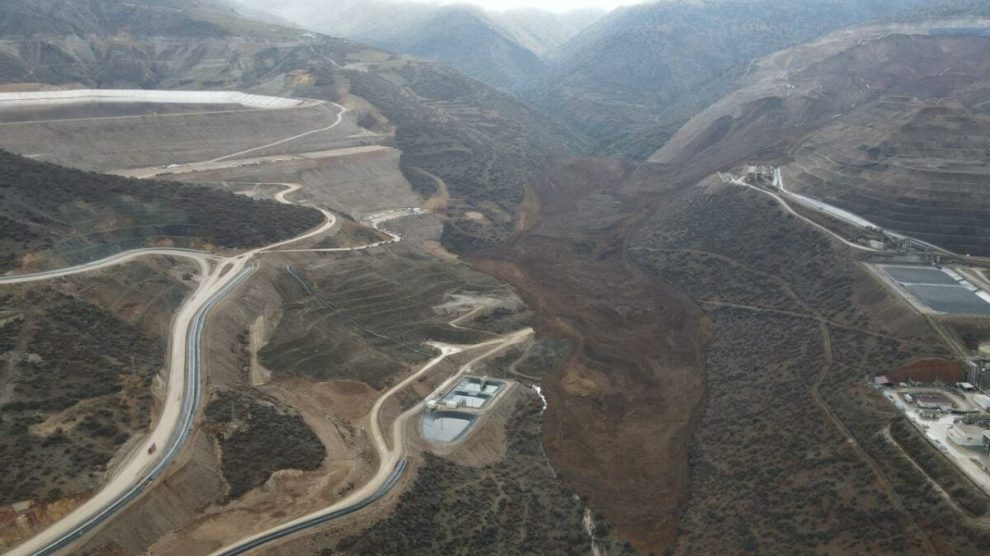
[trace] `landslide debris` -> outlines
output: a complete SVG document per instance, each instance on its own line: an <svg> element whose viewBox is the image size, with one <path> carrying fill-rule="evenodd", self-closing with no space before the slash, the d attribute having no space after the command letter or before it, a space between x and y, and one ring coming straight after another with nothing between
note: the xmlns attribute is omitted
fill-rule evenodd
<svg viewBox="0 0 990 556"><path fill-rule="evenodd" d="M568 339L573 347L567 360L541 383L548 401L542 433L548 457L565 486L579 493L615 527L620 537L628 540L639 550L658 550L676 535L678 509L684 498L688 444L702 397L702 358L710 326L695 307L680 293L648 276L626 260L623 243L644 203L622 192L625 169L614 161L576 160L556 165L538 188L540 211L537 223L504 246L474 255L471 260L481 269L514 286L535 313L538 333Z"/></svg>
<svg viewBox="0 0 990 556"><path fill-rule="evenodd" d="M548 466L540 444L541 404L533 394L527 394L512 411L505 426L508 446L505 456L498 461L481 467L464 465L427 453L414 481L385 518L371 526L342 538L335 532L319 533L289 549L291 554L319 549L325 553L362 555L385 554L571 554L588 552L591 542L581 522L585 507L582 500L560 484ZM628 547L609 538L609 524L598 519L598 535L610 554L629 554Z"/></svg>

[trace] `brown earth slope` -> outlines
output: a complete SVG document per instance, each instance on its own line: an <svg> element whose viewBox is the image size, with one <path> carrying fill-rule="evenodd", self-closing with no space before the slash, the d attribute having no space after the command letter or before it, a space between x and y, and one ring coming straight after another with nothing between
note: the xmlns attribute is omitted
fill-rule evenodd
<svg viewBox="0 0 990 556"><path fill-rule="evenodd" d="M17 83L26 81L105 88L138 88L232 90L337 101L351 108L365 126L388 135L404 153L404 169L415 167L441 178L465 207L450 214L458 220L465 211L482 211L494 225L464 235L452 229L447 244L489 245L506 237L514 204L520 200L528 179L545 167L548 157L566 153L572 137L546 117L509 96L438 63L395 55L330 37L296 33L289 38L249 32L235 39L205 38L194 40L168 33L120 41L113 35L95 34L84 39L67 38L57 26L49 32L38 31L29 39L15 41L0 51L0 82ZM44 18L52 4L36 6L36 18ZM363 141L373 136L355 134L347 140Z"/></svg>
<svg viewBox="0 0 990 556"><path fill-rule="evenodd" d="M815 547L844 551L931 552L938 546L955 546L965 553L979 542L979 531L929 516L935 502L925 497L889 444L879 442L879 433L897 417L882 399L870 398L861 381L868 372L896 368L920 356L947 356L945 348L909 308L882 291L843 249L831 245L813 230L771 208L770 201L724 187L692 188L718 170L757 160L788 162L797 147L838 121L850 122L893 95L929 95L964 90L981 80L986 58L974 55L990 42L972 37L899 36L885 29L828 38L822 43L776 54L756 67L754 76L769 76L785 67L785 75L741 90L695 118L651 161L627 175L614 163L583 161L560 165L535 189L540 199L518 215L522 230L502 249L479 256L477 265L519 288L542 317L543 330L572 338L577 349L562 370L547 381L550 401L544 433L548 454L566 482L602 510L639 549L700 553L803 550ZM895 172L870 182L881 193L870 198L876 208L898 203ZM929 192L947 202L960 202L958 196L929 180ZM901 229L914 233L932 216L918 212ZM934 71L941 62L965 58L953 68L967 79ZM862 128L880 129L893 119L873 116ZM913 81L909 61L922 61L915 70L931 78ZM806 478L781 482L776 478L792 471ZM703 532L723 523L733 524L715 536ZM823 440L816 449L801 444L806 437ZM961 126L959 116L934 121ZM888 524L871 531L863 522ZM869 84L861 74L881 75ZM699 355L709 339L714 342L704 356ZM765 408L755 417L748 407ZM768 506L786 513L766 514ZM969 157L965 148L952 154Z"/></svg>
<svg viewBox="0 0 990 556"><path fill-rule="evenodd" d="M985 194L986 163L990 147L986 93L990 83L990 38L973 34L947 35L930 33L930 29L965 25L948 22L909 26L868 28L839 32L815 42L771 55L755 64L739 88L691 119L651 160L671 164L702 162L711 168L726 169L738 160L767 161L783 165L787 188L814 196L863 216L882 227L911 235L962 253L983 254L990 252L990 205Z"/></svg>
<svg viewBox="0 0 990 556"><path fill-rule="evenodd" d="M681 294L648 278L625 259L623 243L639 204L616 194L615 188L625 174L616 162L592 160L562 164L538 189L542 207L537 224L502 247L474 259L478 267L515 286L538 315L540 332L570 338L575 348L563 367L544 382L549 403L543 430L544 447L563 481L584 496L640 550L655 550L669 543L677 530L677 509L683 501L687 469L687 445L702 396L702 351L711 325Z"/></svg>

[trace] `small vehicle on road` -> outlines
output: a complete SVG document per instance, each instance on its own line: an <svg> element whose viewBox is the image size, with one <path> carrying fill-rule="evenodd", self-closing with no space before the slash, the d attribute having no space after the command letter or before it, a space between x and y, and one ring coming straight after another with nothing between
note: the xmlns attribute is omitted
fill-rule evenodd
<svg viewBox="0 0 990 556"><path fill-rule="evenodd" d="M157 449L157 447L156 443L153 443L148 449L147 453L150 455L154 453Z"/></svg>

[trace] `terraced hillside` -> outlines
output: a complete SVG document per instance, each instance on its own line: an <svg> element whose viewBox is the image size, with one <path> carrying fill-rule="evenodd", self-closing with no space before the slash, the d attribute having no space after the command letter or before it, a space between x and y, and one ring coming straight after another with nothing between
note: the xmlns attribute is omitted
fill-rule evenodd
<svg viewBox="0 0 990 556"><path fill-rule="evenodd" d="M505 457L496 463L482 467L462 464L432 455L427 456L414 484L402 496L390 516L370 527L355 531L341 539L331 534L319 534L310 539L298 539L282 549L287 554L307 554L324 547L336 554L359 555L432 553L497 555L510 553L573 554L587 552L590 542L582 523L584 509L580 499L560 486L544 459L539 441L540 409L534 395L516 403L506 423L508 443ZM606 542L608 525L600 521L599 546L608 549L610 554L632 554L631 550ZM525 493L525 497L516 497L513 493Z"/></svg>
<svg viewBox="0 0 990 556"><path fill-rule="evenodd" d="M422 169L442 179L446 184L452 197L461 199L467 207L450 214L458 223L472 209L482 212L493 225L467 237L448 225L445 243L453 246L478 244L491 245L507 238L516 207L523 198L525 187L532 184L544 171L549 159L566 153L575 140L545 117L527 108L513 99L477 82L460 78L452 70L433 64L407 62L400 65L382 67L381 71L358 74L350 77L353 92L372 101L396 126L396 144L403 151L405 167ZM398 88L388 82L401 84Z"/></svg>
<svg viewBox="0 0 990 556"><path fill-rule="evenodd" d="M298 183L304 188L295 195L311 200L336 212L358 218L383 210L418 207L423 201L422 197L413 192L400 170L401 153L394 148L381 146L369 147L363 149L316 153L297 159L273 162L266 164L240 166L163 176L163 179L207 183L255 184L260 183Z"/></svg>
<svg viewBox="0 0 990 556"><path fill-rule="evenodd" d="M990 154L990 113L981 112L984 106L952 102L922 101L907 97L885 97L860 108L854 115L832 124L807 140L794 151L794 161L786 167L785 179L789 189L807 194L856 213L884 228L905 233L960 253L990 254L990 199L987 194Z"/></svg>
<svg viewBox="0 0 990 556"><path fill-rule="evenodd" d="M449 263L429 255L413 254L397 257L385 253L378 255L353 255L285 273L278 285L285 299L284 314L270 341L259 354L263 364L277 376L297 374L320 380L359 380L379 390L409 365L425 362L434 353L422 343L430 340L459 344L469 344L485 340L485 332L450 327L448 323L453 317L437 310L454 294L494 297L507 296L504 286L460 263Z"/></svg>
<svg viewBox="0 0 990 556"><path fill-rule="evenodd" d="M205 226L231 223L242 242L291 218L278 212L256 223L248 195L316 204L359 219L381 209L433 208L393 223L402 241L345 252L328 250L347 224L331 224L316 237L237 261L255 270L210 312L202 343L204 411L177 460L140 498L76 547L83 554L201 554L371 490L401 460L399 487L352 519L330 523L297 546L273 546L276 552L596 552L595 536L648 553L980 553L988 541L983 508L961 480L929 481L884 433L907 440L890 405L867 390L864 375L948 354L924 320L872 280L850 254L755 192L699 179L754 158L786 164L804 155L794 148L888 98L941 96L979 111L984 44L971 37L843 35L820 51L783 54L755 66L753 86L692 122L654 162L633 171L618 160L554 160L569 144L547 120L498 92L437 65L322 37L261 35L190 40L166 29L121 40L128 25L90 28L83 38L56 28L1 46L0 79L249 91L333 100L353 112L347 139L377 143L367 150L288 156L280 153L326 146L318 133L253 150L286 158L174 171L169 181L202 180L244 196L204 192L189 210ZM522 383L511 387L519 408L478 424L492 431L490 446L434 450L455 464L424 456L416 434L377 434L478 351L446 346L435 368L419 366L437 353L424 341L478 342L533 323L542 337L528 344L529 328L493 343L510 349L474 369L522 372L516 378L541 382L544 405ZM113 205L158 207L162 191L190 191L180 186L77 174L113 193ZM102 222L83 193L61 193L62 174L21 187L15 201L54 193L55 207L29 215L69 214L67 204ZM153 160L154 140L144 135L124 165L186 160L177 123ZM240 136L228 138L199 126L190 142L239 150L254 124L239 110L230 124ZM150 354L154 347L126 329L85 326L95 319L76 319L64 334L106 332ZM120 382L126 354L111 344L95 358L75 357ZM17 366L58 360L45 344L12 360ZM112 157L116 144L75 140L82 152ZM31 413L11 431L20 448L40 417ZM254 121L267 140L303 129ZM443 226L448 243L471 251L471 266L437 244ZM138 423L110 412L88 428L103 433L112 417L134 432ZM379 396L401 377L409 379L392 399ZM148 359L139 371L145 382L156 360ZM965 61L945 73L947 55ZM142 276L125 290L144 294ZM39 400L50 393L28 380ZM769 32L754 25L746 38ZM79 345L103 345L85 335ZM930 485L953 485L944 495ZM820 29L812 17L802 29Z"/></svg>
<svg viewBox="0 0 990 556"><path fill-rule="evenodd" d="M879 27L840 32L808 45L777 53L756 64L746 86L730 94L690 120L653 158L653 162L681 165L699 161L724 170L741 163L767 161L783 165L786 187L826 200L892 230L924 239L950 249L970 254L990 254L990 202L985 194L986 164L990 151L990 136L985 92L990 84L990 39L975 35L929 34L930 30L962 23L934 23L903 27Z"/></svg>
<svg viewBox="0 0 990 556"><path fill-rule="evenodd" d="M546 168L548 157L566 153L575 140L545 116L526 107L512 97L436 63L394 55L328 37L296 34L276 41L267 33L244 34L235 38L206 38L193 41L165 32L123 43L95 32L84 40L65 40L64 34L39 32L1 47L0 82L13 83L83 84L91 87L229 90L336 101L352 109L365 127L379 127L378 132L394 135L395 144L405 154L404 169L419 168L445 180L452 196L464 201L450 210L454 223L469 211L482 211L492 224L465 239L452 232L447 243L491 243L505 238L511 229L513 212L527 185ZM206 144L208 130L198 128L192 139ZM381 138L357 137L354 141L381 142ZM303 121L301 130L314 129L312 122ZM182 140L181 129L167 137Z"/></svg>
<svg viewBox="0 0 990 556"><path fill-rule="evenodd" d="M450 320L474 308L464 297L479 298L491 314L479 313L484 322L464 324L503 331L525 326L530 316L507 288L438 247L443 215L428 214L395 223L403 232L403 242L362 253L264 253L250 261L257 269L209 314L203 340L204 401L209 411L191 433L180 458L130 506L78 548L81 553L140 553L144 551L199 554L339 501L363 487L382 459L370 437L372 408L382 391L374 389L412 371L435 352L420 345L424 339L463 341L494 338L493 333L450 326ZM486 238L505 237L525 188L552 155L564 152L550 122L505 95L443 67L427 62L398 57L323 37L291 37L279 43L266 36L193 40L165 31L151 36L135 25L136 34L121 41L121 28L93 29L82 38L55 29L3 44L0 78L7 82L45 81L50 84L236 90L331 100L347 107L366 130L394 139L411 167L438 178L427 194L452 198L465 217L498 230L481 234ZM284 184L297 178L303 189L291 196L354 214L381 208L408 208L424 201L401 177L397 150L371 161L345 162L334 156L240 167L209 181L260 179ZM115 149L152 151L155 137L117 134L124 144L87 144L75 135L80 150L112 157ZM555 499L570 499L568 543L580 538L578 501L551 483L545 488ZM529 431L530 456L517 467L555 481ZM382 425L413 399L404 390L383 408ZM181 133L169 132L162 146L166 157L181 143ZM457 368L452 361L435 368L436 380ZM212 136L206 128L189 139L206 145ZM511 497L523 502L528 493L513 487ZM249 124L236 127L236 135L251 136ZM176 170L173 181L197 177ZM299 271L302 282L289 275L287 266ZM334 237L337 227L312 242ZM243 405L236 394L252 392ZM57 3L38 3L42 17L46 8ZM529 426L539 426L531 409ZM165 157L148 165L167 166ZM121 165L144 164L136 158ZM540 531L555 539L553 529Z"/></svg>
<svg viewBox="0 0 990 556"><path fill-rule="evenodd" d="M323 234L256 256L257 269L230 300L219 306L208 322L204 352L206 417L188 444L189 461L171 471L166 488L156 488L93 539L84 551L138 553L145 551L196 554L243 537L245 531L260 531L341 500L368 482L379 462L369 435L369 411L384 388L437 354L424 341L476 342L495 338L495 333L469 329L477 327L503 332L527 326L530 315L507 288L440 248L441 216L431 212L403 210L420 206L425 201L402 175L398 149L377 145L283 157L260 164L182 167L161 178L173 182L195 182L257 198L278 198L333 209L338 222ZM400 242L352 252L306 252L310 249L338 248L341 235L371 215L396 208L401 217L381 223L382 228L402 234ZM479 303L478 322L463 322L464 329L450 326L450 321L475 308ZM385 406L383 419L393 417L413 393L402 392L401 398ZM457 367L445 361L428 380L440 380ZM351 97L349 104L356 112L363 101Z"/></svg>
<svg viewBox="0 0 990 556"><path fill-rule="evenodd" d="M811 2L784 0L677 0L641 3L617 9L584 30L558 50L554 66L525 97L590 138L599 154L611 154L641 161L661 146L687 119L735 88L752 67L751 62L780 49L788 49L851 25L969 14L988 14L986 3L978 0L818 0Z"/></svg>

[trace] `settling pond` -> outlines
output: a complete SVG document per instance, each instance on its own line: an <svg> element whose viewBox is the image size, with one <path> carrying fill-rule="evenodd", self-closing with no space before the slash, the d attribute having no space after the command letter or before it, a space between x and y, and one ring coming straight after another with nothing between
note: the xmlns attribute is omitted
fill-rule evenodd
<svg viewBox="0 0 990 556"><path fill-rule="evenodd" d="M990 296L952 271L938 268L904 265L878 265L883 271L918 300L931 309L942 313L990 316Z"/></svg>
<svg viewBox="0 0 990 556"><path fill-rule="evenodd" d="M428 440L444 442L454 442L463 436L476 420L476 416L453 411L440 411L436 412L423 414L420 423L421 435Z"/></svg>
<svg viewBox="0 0 990 556"><path fill-rule="evenodd" d="M420 432L425 439L436 442L455 442L464 436L476 422L478 415L474 413L457 411L456 408L461 407L475 411L484 409L507 383L498 380L468 376L462 379L441 398L440 405L448 409L422 413L420 421Z"/></svg>

